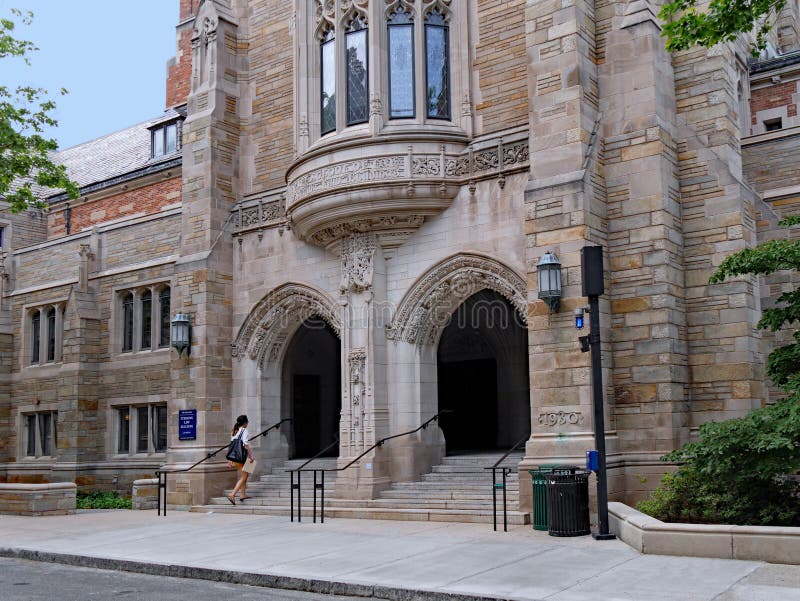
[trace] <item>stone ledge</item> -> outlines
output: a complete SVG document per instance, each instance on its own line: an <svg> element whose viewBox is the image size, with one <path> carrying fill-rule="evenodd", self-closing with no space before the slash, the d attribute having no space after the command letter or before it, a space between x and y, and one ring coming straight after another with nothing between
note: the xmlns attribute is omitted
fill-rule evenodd
<svg viewBox="0 0 800 601"><path fill-rule="evenodd" d="M77 488L75 484L69 483L31 484L0 483L0 514L30 516L63 515L75 513L76 509L76 496Z"/></svg>
<svg viewBox="0 0 800 601"><path fill-rule="evenodd" d="M608 504L611 531L627 544L645 554L673 555L761 561L772 563L800 565L800 527L745 526L666 523L642 513L622 503L612 502Z"/></svg>

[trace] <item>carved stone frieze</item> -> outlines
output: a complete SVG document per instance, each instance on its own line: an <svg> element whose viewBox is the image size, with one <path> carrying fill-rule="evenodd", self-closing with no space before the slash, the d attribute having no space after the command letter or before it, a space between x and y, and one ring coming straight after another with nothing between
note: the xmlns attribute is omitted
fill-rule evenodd
<svg viewBox="0 0 800 601"><path fill-rule="evenodd" d="M276 361L285 347L290 333L294 331L300 323L311 317L318 317L325 321L339 335L341 328L341 322L334 302L326 294L307 285L296 283L287 283L275 289L264 297L253 309L240 329L232 346L232 356L241 360L245 356L257 361Z"/></svg>
<svg viewBox="0 0 800 601"><path fill-rule="evenodd" d="M354 160L323 167L302 176L291 182L287 189L287 201L291 204L303 198L337 188L341 188L366 183L407 178L408 174L403 156L378 157Z"/></svg>
<svg viewBox="0 0 800 601"><path fill-rule="evenodd" d="M491 258L482 255L469 253L456 255L435 266L419 279L405 296L387 329L387 338L420 345L433 343L438 332L447 325L451 316L462 302L474 294L485 289L493 290L503 296L514 306L523 322L527 323L526 285L524 278L508 267Z"/></svg>
<svg viewBox="0 0 800 601"><path fill-rule="evenodd" d="M281 200L276 200L269 202L261 202L258 204L241 208L233 215L234 228L238 231L264 226L275 225L285 220L285 203Z"/></svg>
<svg viewBox="0 0 800 601"><path fill-rule="evenodd" d="M341 223L319 230L310 237L311 242L320 246L327 246L335 241L354 234L380 230L380 237L384 246L394 246L386 241L393 237L398 237L398 244L405 239L424 222L424 215L408 215L406 216L383 216L349 222Z"/></svg>

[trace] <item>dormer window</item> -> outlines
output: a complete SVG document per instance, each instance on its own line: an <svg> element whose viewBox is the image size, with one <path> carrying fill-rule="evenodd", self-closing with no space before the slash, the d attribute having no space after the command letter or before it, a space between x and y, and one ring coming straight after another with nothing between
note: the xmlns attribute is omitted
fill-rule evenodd
<svg viewBox="0 0 800 601"><path fill-rule="evenodd" d="M178 122L174 121L151 129L151 157L156 158L174 153L179 149L178 138Z"/></svg>

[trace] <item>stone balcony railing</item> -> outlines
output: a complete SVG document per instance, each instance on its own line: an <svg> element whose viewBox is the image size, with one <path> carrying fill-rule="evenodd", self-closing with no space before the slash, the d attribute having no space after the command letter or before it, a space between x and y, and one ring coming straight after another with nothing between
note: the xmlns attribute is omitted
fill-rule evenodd
<svg viewBox="0 0 800 601"><path fill-rule="evenodd" d="M427 139L389 141L378 139L326 150L300 159L289 170L287 188L239 203L232 216L235 234L240 234L275 227L291 227L300 238L320 246L327 246L354 232L376 231L383 245L389 247L399 245L428 218L446 209L458 193L466 187L473 194L479 181L493 179L503 188L507 176L527 170L529 165L528 132L523 128L477 139L469 145L451 141L443 144Z"/></svg>

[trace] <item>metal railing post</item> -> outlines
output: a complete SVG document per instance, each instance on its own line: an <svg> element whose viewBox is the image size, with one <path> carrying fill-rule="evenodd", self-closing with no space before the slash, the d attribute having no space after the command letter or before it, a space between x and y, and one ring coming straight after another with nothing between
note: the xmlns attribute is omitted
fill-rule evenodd
<svg viewBox="0 0 800 601"><path fill-rule="evenodd" d="M325 501L325 472L323 469L321 472L321 513L321 523L324 523Z"/></svg>
<svg viewBox="0 0 800 601"><path fill-rule="evenodd" d="M298 512L297 510L298 518L298 523L301 523L302 519L302 509L301 496L302 492L301 485L301 479L302 471L297 471L297 480L298 502Z"/></svg>
<svg viewBox="0 0 800 601"><path fill-rule="evenodd" d="M506 477L508 472L508 468L503 468L503 512L504 532L508 532L507 511L507 506L506 487L507 479Z"/></svg>
<svg viewBox="0 0 800 601"><path fill-rule="evenodd" d="M313 505L312 522L316 524L317 510L317 471L316 468L313 472Z"/></svg>
<svg viewBox="0 0 800 601"><path fill-rule="evenodd" d="M289 470L290 476L290 521L294 523L294 472Z"/></svg>
<svg viewBox="0 0 800 601"><path fill-rule="evenodd" d="M492 468L492 473L493 481L492 485L493 497L493 529L496 533L497 529L497 495L496 468Z"/></svg>

